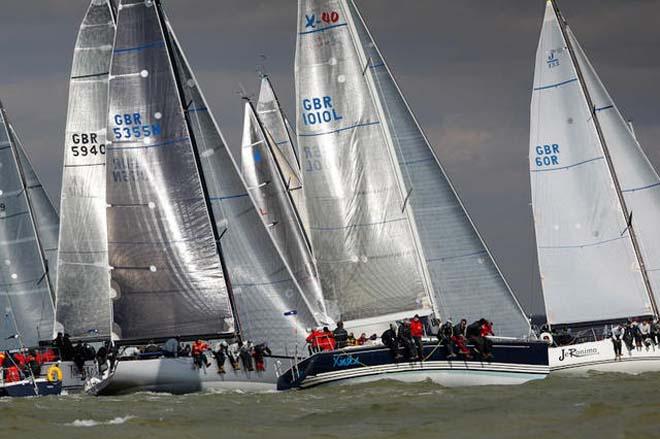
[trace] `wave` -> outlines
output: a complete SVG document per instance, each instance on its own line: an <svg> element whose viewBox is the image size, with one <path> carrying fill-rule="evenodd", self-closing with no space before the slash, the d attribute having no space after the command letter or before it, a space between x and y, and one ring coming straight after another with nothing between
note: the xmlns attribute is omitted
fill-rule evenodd
<svg viewBox="0 0 660 439"><path fill-rule="evenodd" d="M129 416L131 415L123 417L117 417L113 419L106 421L99 421L88 419L84 420L80 420L76 419L72 423L64 424L66 425L76 427L93 427L103 425L116 425L123 424L131 419L135 418L135 416Z"/></svg>

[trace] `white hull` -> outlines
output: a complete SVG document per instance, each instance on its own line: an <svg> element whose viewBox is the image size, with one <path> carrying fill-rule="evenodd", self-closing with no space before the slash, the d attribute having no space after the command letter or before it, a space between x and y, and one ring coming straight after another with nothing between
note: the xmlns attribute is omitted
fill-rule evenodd
<svg viewBox="0 0 660 439"><path fill-rule="evenodd" d="M239 370L235 371L227 361L224 368L225 374L218 374L215 361L211 360L212 366L199 368L194 366L192 358L188 357L164 358L138 360L127 360L119 361L115 368L114 372L89 389L90 393L102 395L117 394L124 394L142 391L161 392L180 394L209 390L229 390L262 391L275 390L277 381L280 374L291 366L289 360L266 358L266 370L262 372Z"/></svg>
<svg viewBox="0 0 660 439"><path fill-rule="evenodd" d="M622 350L624 354L620 360L615 360L614 348L611 340L607 339L601 341L581 343L567 346L549 348L549 356L551 373L559 373L578 374L592 371L636 374L648 372L660 372L660 347L651 348L647 351L643 346L641 351L635 349L629 353L624 342Z"/></svg>
<svg viewBox="0 0 660 439"><path fill-rule="evenodd" d="M548 367L527 365L518 367L508 364L456 361L426 361L428 362L394 363L381 366L365 367L343 371L323 373L306 379L301 388L307 388L323 384L342 385L348 385L372 382L382 380L391 380L410 383L429 381L448 387L459 387L489 385L516 385L535 380L544 379L548 373Z"/></svg>

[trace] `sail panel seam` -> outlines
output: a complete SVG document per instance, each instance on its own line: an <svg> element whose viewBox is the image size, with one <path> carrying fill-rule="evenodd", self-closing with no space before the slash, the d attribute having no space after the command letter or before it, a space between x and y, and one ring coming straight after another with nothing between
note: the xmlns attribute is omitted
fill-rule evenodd
<svg viewBox="0 0 660 439"><path fill-rule="evenodd" d="M534 91L536 91L554 88L571 83L576 82L578 81L577 77L572 79L553 84L533 88Z"/></svg>
<svg viewBox="0 0 660 439"><path fill-rule="evenodd" d="M299 32L299 35L305 35L320 32L337 28L342 27L346 27L348 23L341 23L333 25L322 28L311 30L309 31Z"/></svg>
<svg viewBox="0 0 660 439"><path fill-rule="evenodd" d="M309 134L299 133L299 137L314 137L332 134L340 132L357 128L371 126L380 124L380 121L375 121L371 122L367 122L346 127L326 132L320 133L311 133Z"/></svg>
<svg viewBox="0 0 660 439"><path fill-rule="evenodd" d="M604 159L604 156L599 156L601 157L598 157L582 161L574 164L556 168L546 169L531 169L530 172L545 172L561 170L569 169L575 167L591 162Z"/></svg>

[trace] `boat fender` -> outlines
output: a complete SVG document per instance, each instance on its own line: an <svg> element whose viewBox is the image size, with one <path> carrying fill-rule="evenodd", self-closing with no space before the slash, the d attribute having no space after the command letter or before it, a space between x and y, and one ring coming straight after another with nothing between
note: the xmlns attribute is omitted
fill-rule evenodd
<svg viewBox="0 0 660 439"><path fill-rule="evenodd" d="M62 370L56 365L53 365L48 369L47 374L47 378L50 383L61 382L63 378Z"/></svg>
<svg viewBox="0 0 660 439"><path fill-rule="evenodd" d="M545 343L552 344L553 342L553 335L548 332L544 332L540 334L540 338L541 340L547 342Z"/></svg>

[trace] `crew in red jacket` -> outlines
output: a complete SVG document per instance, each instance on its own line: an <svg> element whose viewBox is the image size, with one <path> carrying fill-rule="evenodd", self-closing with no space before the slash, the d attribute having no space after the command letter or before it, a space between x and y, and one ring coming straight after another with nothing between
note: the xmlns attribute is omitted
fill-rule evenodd
<svg viewBox="0 0 660 439"><path fill-rule="evenodd" d="M417 356L420 362L424 360L423 349L422 337L424 332L423 328L423 324L418 314L416 314L413 318L410 324L410 332L417 350Z"/></svg>

